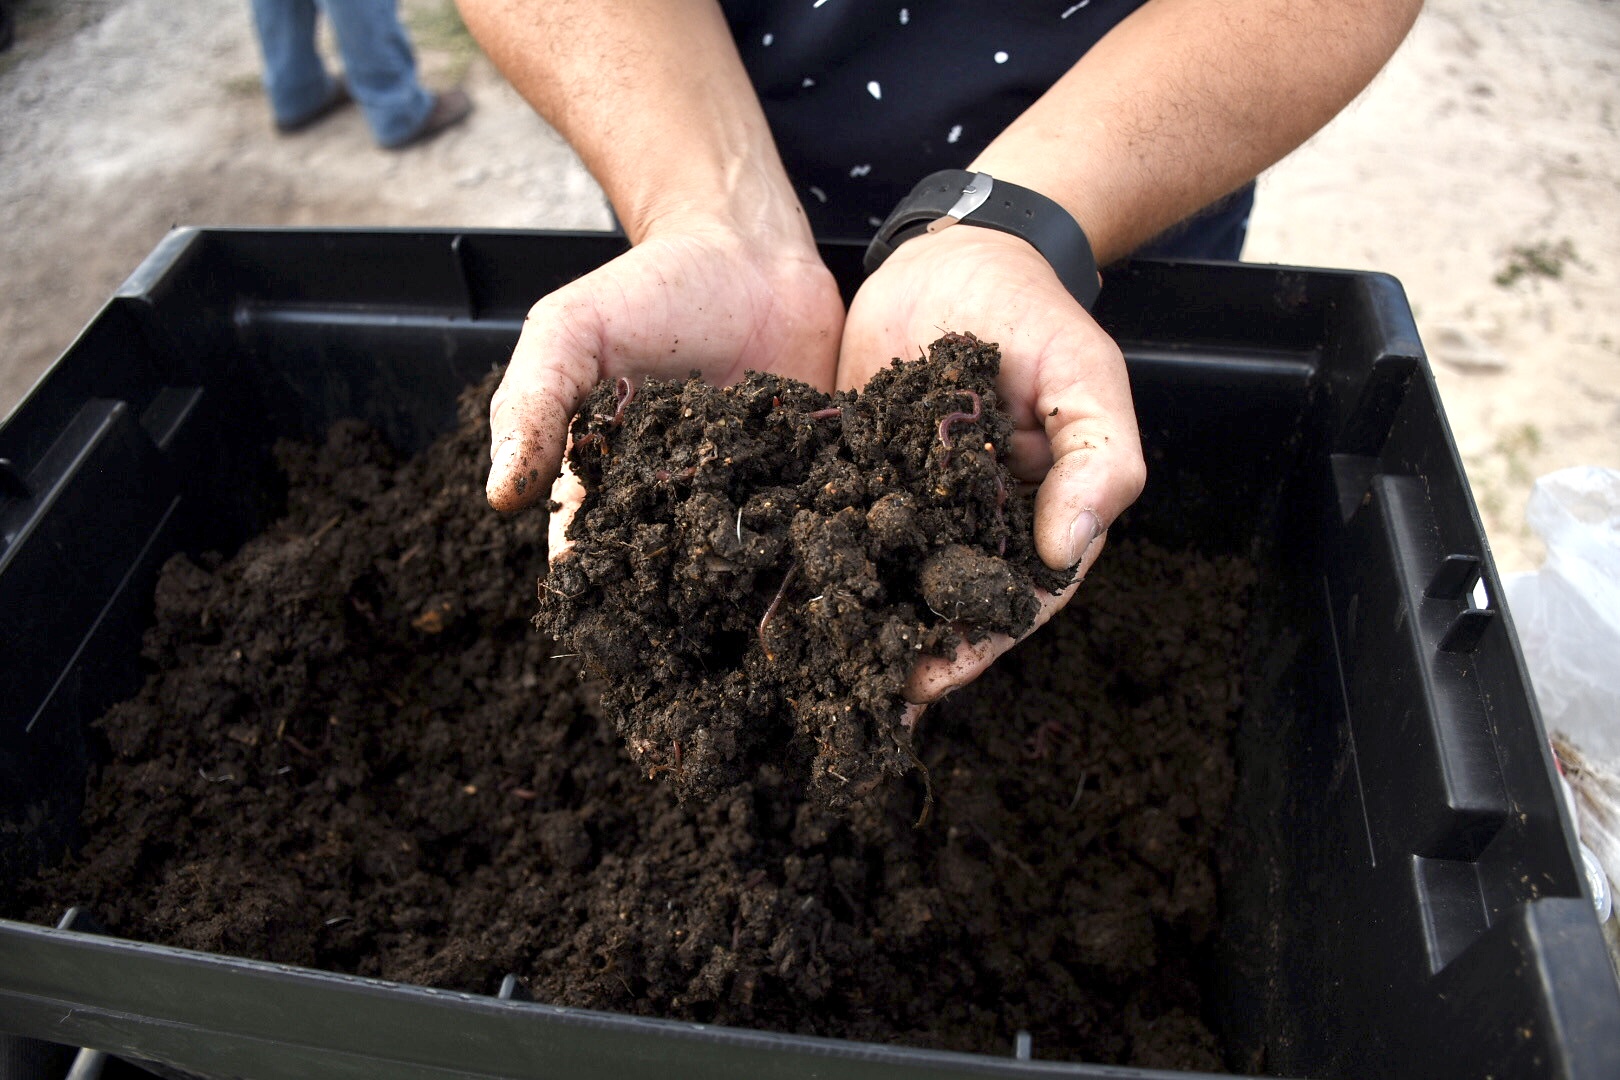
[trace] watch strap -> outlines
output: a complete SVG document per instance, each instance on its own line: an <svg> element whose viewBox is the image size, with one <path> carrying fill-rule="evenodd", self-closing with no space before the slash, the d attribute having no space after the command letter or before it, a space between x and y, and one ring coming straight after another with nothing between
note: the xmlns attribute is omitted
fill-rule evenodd
<svg viewBox="0 0 1620 1080"><path fill-rule="evenodd" d="M945 169L922 179L883 222L867 249L863 266L869 275L903 242L929 231L957 223L980 226L1015 235L1031 244L1050 264L1065 287L1088 311L1094 306L1100 287L1095 259L1084 232L1072 216L1057 203L1035 191L980 173Z"/></svg>

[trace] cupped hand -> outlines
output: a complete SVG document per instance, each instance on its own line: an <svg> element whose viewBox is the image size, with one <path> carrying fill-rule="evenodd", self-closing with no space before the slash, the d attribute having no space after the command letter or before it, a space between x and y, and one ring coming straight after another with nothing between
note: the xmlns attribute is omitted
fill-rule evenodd
<svg viewBox="0 0 1620 1080"><path fill-rule="evenodd" d="M718 223L663 226L626 253L537 301L528 314L509 366L491 404L491 467L486 492L494 509L511 512L543 499L559 472L571 417L597 382L605 378L683 378L695 369L719 385L737 380L747 370L777 372L828 390L833 385L844 309L834 280L809 242L764 243Z"/></svg>
<svg viewBox="0 0 1620 1080"><path fill-rule="evenodd" d="M1057 595L1043 594L1032 632L1070 600L1080 580L1100 555L1108 525L1139 496L1145 481L1145 469L1125 365L1119 348L1064 288L1044 258L1022 239L970 225L954 225L903 243L859 289L845 321L837 378L839 388L860 387L893 357L911 356L946 331L967 332L1000 346L1003 361L997 389L1016 426L1007 463L1018 480L1040 484L1035 503L1035 542L1042 560L1055 570L1078 565L1076 583ZM954 659L924 658L907 683L908 723L914 722L922 706L973 680L1016 641L1000 633L976 645L963 645Z"/></svg>

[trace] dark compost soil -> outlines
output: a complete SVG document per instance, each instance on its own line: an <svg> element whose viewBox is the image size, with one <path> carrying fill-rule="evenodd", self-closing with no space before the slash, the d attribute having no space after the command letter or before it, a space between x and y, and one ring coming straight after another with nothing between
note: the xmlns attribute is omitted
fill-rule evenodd
<svg viewBox="0 0 1620 1080"><path fill-rule="evenodd" d="M966 334L946 334L920 360L894 362L861 390L831 397L797 381L757 373L721 389L700 381L601 384L575 419L569 459L586 492L568 533L573 549L558 559L541 591L538 624L604 682L603 707L648 775L668 779L683 797L711 798L771 761L808 780L813 798L843 806L917 766L910 731L901 725L905 678L922 653L949 656L963 636L1027 632L1037 611L1036 585L1056 592L1073 577L1044 567L1032 546L1030 499L1012 496L1013 480L1003 464L1013 425L997 407L998 348Z"/></svg>
<svg viewBox="0 0 1620 1080"><path fill-rule="evenodd" d="M1231 795L1230 733L1240 690L1235 669L1250 571L1245 565L1118 540L1068 610L974 685L931 711L913 746L932 778L934 815L915 829L921 786L915 771L843 811L806 799L803 781L773 764L684 803L630 760L576 661L531 627L531 582L545 565L543 513L500 519L484 506L478 463L486 460L488 383L465 400L463 428L404 464L368 430L339 422L323 448L283 446L288 515L229 559L175 557L164 571L145 649L154 671L143 691L100 721L109 755L88 789L83 851L15 891L11 913L47 923L76 902L124 937L488 994L511 971L546 1003L1006 1055L1019 1028L1033 1032L1036 1057L1218 1069L1215 1040L1199 1018L1216 911L1213 846ZM744 511L745 537L765 522Z"/></svg>

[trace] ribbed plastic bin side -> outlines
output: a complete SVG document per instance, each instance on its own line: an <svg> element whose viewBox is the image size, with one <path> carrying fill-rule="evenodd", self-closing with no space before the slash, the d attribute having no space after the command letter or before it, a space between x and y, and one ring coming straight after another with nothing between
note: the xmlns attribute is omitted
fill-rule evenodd
<svg viewBox="0 0 1620 1080"><path fill-rule="evenodd" d="M1126 349L1150 470L1149 488L1123 528L1169 544L1250 555L1259 567L1238 744L1239 792L1222 859L1219 1028L1235 1070L1306 1076L1536 1076L1594 1078L1620 1075L1620 1006L1482 531L1399 285L1376 275L1225 265L1139 263L1110 272L1097 315ZM157 570L175 550L230 549L262 526L275 500L269 448L281 435L316 437L336 418L361 417L409 452L453 424L455 392L507 356L534 297L615 255L620 243L601 236L477 232L181 230L163 242L0 431L0 873L10 882L72 846L89 758L85 725L139 684L139 646ZM1164 1073L931 1052L626 1017L365 980L0 921L0 1030L147 1059L205 1076L1005 1076L1147 1077ZM825 249L848 294L858 283L858 248Z"/></svg>

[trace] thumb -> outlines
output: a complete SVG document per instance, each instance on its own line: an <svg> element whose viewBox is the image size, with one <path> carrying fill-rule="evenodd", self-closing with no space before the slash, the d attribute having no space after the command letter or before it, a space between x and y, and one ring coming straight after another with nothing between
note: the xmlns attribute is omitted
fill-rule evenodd
<svg viewBox="0 0 1620 1080"><path fill-rule="evenodd" d="M571 286L543 298L531 309L502 382L491 400L491 467L485 493L491 507L508 513L531 505L545 497L560 468L570 420L601 375L601 321L588 296Z"/></svg>
<svg viewBox="0 0 1620 1080"><path fill-rule="evenodd" d="M1035 497L1035 537L1037 550L1045 564L1055 569L1065 569L1086 562L1101 550L1098 542L1119 515L1135 501L1145 486L1146 470L1127 383L1121 401L1111 408L1093 392L1081 393L1077 387L1043 404L1042 412L1049 414L1047 429L1054 460Z"/></svg>

